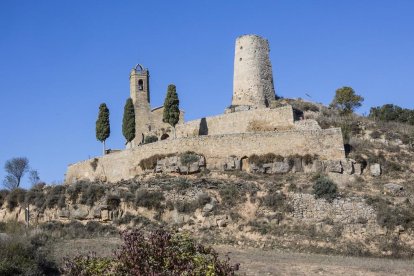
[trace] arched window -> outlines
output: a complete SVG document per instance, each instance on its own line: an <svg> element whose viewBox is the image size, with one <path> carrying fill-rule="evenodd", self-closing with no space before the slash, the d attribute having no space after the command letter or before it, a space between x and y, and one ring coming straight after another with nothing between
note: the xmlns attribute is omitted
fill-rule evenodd
<svg viewBox="0 0 414 276"><path fill-rule="evenodd" d="M138 90L142 91L143 89L143 80L140 79L138 82Z"/></svg>

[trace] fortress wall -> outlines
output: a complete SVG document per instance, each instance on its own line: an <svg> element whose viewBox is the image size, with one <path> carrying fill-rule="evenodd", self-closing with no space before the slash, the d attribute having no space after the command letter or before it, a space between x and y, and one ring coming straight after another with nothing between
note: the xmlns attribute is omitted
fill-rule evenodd
<svg viewBox="0 0 414 276"><path fill-rule="evenodd" d="M217 135L239 133L268 131L281 130L286 130L294 127L294 121L293 110L291 106L283 106L283 107L272 109L256 109L224 114L216 116L199 119L180 124L176 126L176 131L177 137L192 137L200 135Z"/></svg>
<svg viewBox="0 0 414 276"><path fill-rule="evenodd" d="M139 162L144 159L156 154L183 153L181 152L192 151L205 155L208 169L218 169L226 158L232 155L239 157L248 156L252 154L259 154L273 153L285 156L297 154L303 155L308 154L317 154L323 160L339 160L345 158L343 143L342 134L340 129L329 129L325 130L293 131L253 133L235 134L196 137L177 139L169 139L106 155L97 159L95 171L91 163L95 160L92 159L70 165L66 175L66 183L72 183L78 180L99 180L111 182L115 182L125 179L130 179L143 172L139 166Z"/></svg>

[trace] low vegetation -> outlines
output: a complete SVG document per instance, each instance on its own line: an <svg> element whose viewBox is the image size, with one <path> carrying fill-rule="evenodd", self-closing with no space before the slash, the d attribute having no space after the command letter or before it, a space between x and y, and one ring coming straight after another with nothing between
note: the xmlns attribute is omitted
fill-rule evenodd
<svg viewBox="0 0 414 276"><path fill-rule="evenodd" d="M153 143L158 141L158 137L154 135L148 135L150 136L145 136L144 140L144 144L146 144Z"/></svg>
<svg viewBox="0 0 414 276"><path fill-rule="evenodd" d="M157 154L152 156L151 156L148 158L142 159L139 164L142 170L154 170L157 164L157 161L168 157L175 156L172 154L166 154L168 155L162 154Z"/></svg>
<svg viewBox="0 0 414 276"><path fill-rule="evenodd" d="M217 253L212 249L197 243L185 234L176 234L168 232L164 230L157 230L147 234L138 230L126 231L121 234L123 243L112 258L98 258L94 255L83 256L79 256L71 260L67 260L63 268L64 275L107 275L111 274L120 275L234 275L240 265L230 265L229 260L220 260Z"/></svg>
<svg viewBox="0 0 414 276"><path fill-rule="evenodd" d="M324 176L321 176L316 179L314 184L313 187L313 192L316 198L323 198L329 201L331 201L337 197L338 193L338 188L337 186L333 181L328 178Z"/></svg>

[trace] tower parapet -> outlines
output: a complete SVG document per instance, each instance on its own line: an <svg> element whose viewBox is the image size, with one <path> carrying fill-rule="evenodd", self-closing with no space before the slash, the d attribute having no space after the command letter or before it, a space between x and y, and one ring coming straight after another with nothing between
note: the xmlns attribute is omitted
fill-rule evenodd
<svg viewBox="0 0 414 276"><path fill-rule="evenodd" d="M269 58L269 44L267 40L257 35L244 35L237 38L235 46L234 71L233 87L232 106L246 106L249 108L257 108L268 107L271 101L275 99L275 95L271 62Z"/></svg>

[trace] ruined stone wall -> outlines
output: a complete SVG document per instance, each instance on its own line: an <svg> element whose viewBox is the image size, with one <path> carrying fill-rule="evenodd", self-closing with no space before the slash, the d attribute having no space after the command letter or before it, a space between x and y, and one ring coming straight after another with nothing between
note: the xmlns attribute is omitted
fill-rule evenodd
<svg viewBox="0 0 414 276"><path fill-rule="evenodd" d="M272 68L269 57L269 44L267 40L256 35L245 35L237 38L235 48L234 71L232 106L242 105L264 107L269 106L270 101L275 100L275 94L273 80Z"/></svg>
<svg viewBox="0 0 414 276"><path fill-rule="evenodd" d="M353 223L358 219L362 218L372 222L376 222L376 213L372 206L366 204L363 198L355 197L334 199L332 203L330 203L324 199L315 199L314 195L310 194L304 194L292 193L288 196L294 209L293 216L296 218L306 222L314 223L321 222L327 219L332 219L334 223L344 223L348 224Z"/></svg>
<svg viewBox="0 0 414 276"><path fill-rule="evenodd" d="M182 153L188 151L194 151L205 156L206 160L206 165L208 169L221 169L223 163L229 156L233 155L241 158L252 154L256 154L260 155L268 153L273 153L285 156L297 154L303 155L308 154L316 154L323 160L340 160L345 158L343 143L342 134L340 129L326 129L328 130L291 131L252 133L217 135L165 140L106 155L97 159L96 163L96 167L92 166L94 159L84 161L69 166L66 176L66 182L71 183L77 180L83 179L94 180L99 179L110 182L116 182L122 179L130 179L143 172L138 164L141 160L157 154Z"/></svg>
<svg viewBox="0 0 414 276"><path fill-rule="evenodd" d="M156 108L151 111L151 130L143 134L146 135L153 135L157 136L160 141L163 134L167 134L171 138L173 134L173 128L168 123L164 123L163 120L163 115L164 107L158 107L160 108ZM178 124L183 124L184 122L184 112L180 110L180 115Z"/></svg>
<svg viewBox="0 0 414 276"><path fill-rule="evenodd" d="M278 130L286 130L291 129L295 126L294 121L293 110L291 106L285 106L274 109L256 109L224 114L216 116L208 117L187 122L176 126L177 137L192 137L200 135L216 135L240 133L253 132L273 131Z"/></svg>

